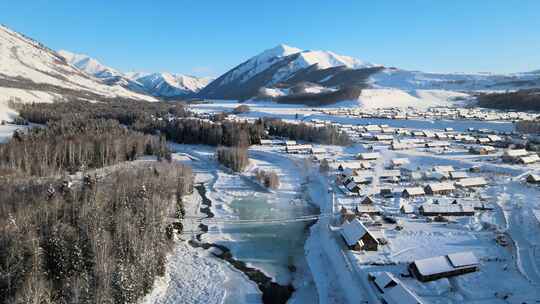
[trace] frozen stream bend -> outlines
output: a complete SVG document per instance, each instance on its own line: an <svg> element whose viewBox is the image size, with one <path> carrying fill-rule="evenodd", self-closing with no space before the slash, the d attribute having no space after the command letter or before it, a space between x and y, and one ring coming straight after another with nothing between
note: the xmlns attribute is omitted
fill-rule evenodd
<svg viewBox="0 0 540 304"><path fill-rule="evenodd" d="M184 232L181 238L188 239L198 247L204 247L208 249L186 247L188 242L179 242L178 249L168 258L167 275L159 288L154 288L152 294L169 294L157 301L155 295L152 300L143 303L178 303L179 296L175 295L174 285L186 280L186 271L176 271L174 265L182 263L182 268L198 268L198 265L190 265L190 261L177 261L177 257L186 258L179 252L188 250L218 264L216 269L225 270L225 280L220 276L201 277L200 285L208 284L204 287L195 285L178 287L176 293L214 293L214 301L193 300L189 298L181 303L261 303L261 282L292 289L296 289L288 303L307 303L317 302L317 293L304 254L303 247L308 230L305 221L282 224L270 224L270 231L265 224L256 226L252 230L248 230L246 238L241 237L246 233L245 228L229 223L219 223L221 218L223 222L243 218L236 208L244 199L255 199L254 206L260 205L258 199L263 198L269 202L264 204L265 217L277 218L288 217L286 212L297 212L299 207L307 213L291 214L291 217L312 215L318 211L306 208L307 203L297 198L301 196L302 184L301 164L293 161L286 156L265 151L250 150L251 167L242 175L226 173L212 159L213 147L181 145L171 145L175 151L174 160L189 163L193 168L196 175L197 191L193 194L195 205L190 202L184 222ZM252 176L256 168L275 171L279 175L281 183L280 189L269 193L252 180ZM282 245L279 234L290 229L296 237ZM284 258L283 252L287 253L288 247L299 248L300 252L295 249L292 254L301 256ZM254 244L261 236L264 246L253 252ZM271 254L275 253L272 248L276 250L278 257L274 260ZM276 234L278 242L268 241ZM213 217L213 220L204 221L205 216Z"/></svg>

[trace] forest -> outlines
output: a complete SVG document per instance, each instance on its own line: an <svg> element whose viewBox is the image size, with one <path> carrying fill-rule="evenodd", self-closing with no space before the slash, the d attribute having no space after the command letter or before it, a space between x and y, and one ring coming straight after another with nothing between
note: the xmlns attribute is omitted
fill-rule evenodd
<svg viewBox="0 0 540 304"><path fill-rule="evenodd" d="M12 138L8 143L0 145L0 168L4 174L10 173L44 176L54 174L60 174L67 171L73 173L80 170L103 167L134 159L143 155L154 155L159 159L170 159L170 154L164 138L133 131L122 126L115 120L96 119L86 120L63 119L56 121L49 121L45 127L32 128L25 132L15 132Z"/></svg>
<svg viewBox="0 0 540 304"><path fill-rule="evenodd" d="M254 122L243 122L227 120L225 114L218 114L210 119L203 119L196 114L189 111L181 104L161 102L151 103L141 102L140 108L137 102L130 104L121 101L109 103L98 103L99 110L95 108L96 104L81 102L17 105L22 117L32 123L43 123L69 118L83 121L89 119L114 119L133 130L148 134L163 136L170 141L186 144L204 144L214 146L232 146L247 147L254 144L259 144L261 140L270 136L287 138L323 144L348 145L352 142L347 134L331 126L317 127L303 123L298 124L286 122L279 119L265 118L258 119Z"/></svg>
<svg viewBox="0 0 540 304"><path fill-rule="evenodd" d="M193 180L191 168L178 164L167 164L153 162L151 166L130 167L115 171L107 176L99 178L86 177L71 184L59 178L22 179L2 177L0 185L0 266L0 303L133 303L151 289L156 276L163 275L166 254L171 250L173 229L168 219L175 216L182 203L181 196L191 191Z"/></svg>

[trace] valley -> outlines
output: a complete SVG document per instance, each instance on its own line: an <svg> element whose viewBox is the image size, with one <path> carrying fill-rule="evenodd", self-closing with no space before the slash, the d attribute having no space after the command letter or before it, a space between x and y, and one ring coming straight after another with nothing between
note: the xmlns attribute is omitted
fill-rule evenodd
<svg viewBox="0 0 540 304"><path fill-rule="evenodd" d="M197 3L174 5L167 17L155 17L171 4L147 6L135 2L94 17L87 3L71 16L74 28L83 23L98 28L109 22L132 24L106 28L105 43L88 29L79 30L72 46L51 38L52 48L5 25L0 27L0 304L181 304L305 304L428 304L510 304L540 303L540 70L525 56L510 62L523 70L509 73L502 63L487 72L427 72L436 59L415 55L435 48L452 67L465 68L484 56L466 58L456 48L474 51L484 40L445 46L454 37L442 30L431 44L419 43L431 28L411 30L412 25L424 18L419 8L405 26L391 28L391 34L369 36L385 23L390 26L397 17L372 20L376 12L362 9L362 18L332 18L337 22L348 22L355 29L329 33L318 26L316 44L306 37L320 20L314 13L324 5L312 3L300 27L292 28L297 4L285 3L280 11L275 3L245 15L243 9L229 12L230 2L217 17L211 10L192 12ZM387 64L334 53L333 48L341 52L386 59ZM419 33L391 51L392 42L409 32ZM297 48L278 41L320 46L326 50ZM146 6L135 24L122 18ZM497 44L504 56L515 45L503 40ZM211 24L211 45L204 44L201 33ZM283 30L278 37L263 29L270 24ZM415 58L426 71L411 68L406 59ZM62 19L50 18L51 34ZM143 23L148 18L162 23L160 27ZM450 27L464 26L456 15ZM471 36L479 36L478 25L470 27ZM234 33L223 37L219 32L233 29ZM412 55L407 44L417 44ZM228 22L243 22L230 28Z"/></svg>

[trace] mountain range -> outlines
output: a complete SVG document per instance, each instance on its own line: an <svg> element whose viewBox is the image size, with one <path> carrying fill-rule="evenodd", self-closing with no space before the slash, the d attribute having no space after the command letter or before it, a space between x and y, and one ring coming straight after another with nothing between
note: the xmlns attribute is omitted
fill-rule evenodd
<svg viewBox="0 0 540 304"><path fill-rule="evenodd" d="M157 97L169 99L172 98L183 98L190 97L197 93L210 82L214 79L207 77L201 78L179 74L174 74L165 72L161 73L154 73L132 72L124 73L116 70L101 63L97 60L87 55L77 54L61 49L58 53L65 58L67 62L88 74L97 78L110 85L118 85L136 92L148 94Z"/></svg>
<svg viewBox="0 0 540 304"><path fill-rule="evenodd" d="M285 45L278 45L246 60L217 78L202 78L170 73L121 72L108 66L89 56L65 51L54 51L39 43L4 26L0 26L0 107L5 107L6 101L39 102L80 99L92 101L105 101L115 98L150 101L198 98L211 99L256 100L271 101L281 103L297 103L318 106L344 101L352 102L352 106L373 107L423 107L454 104L474 99L474 95L480 92L532 89L540 87L540 70L509 74L475 73L434 73L408 70L371 63L326 51L305 50Z"/></svg>

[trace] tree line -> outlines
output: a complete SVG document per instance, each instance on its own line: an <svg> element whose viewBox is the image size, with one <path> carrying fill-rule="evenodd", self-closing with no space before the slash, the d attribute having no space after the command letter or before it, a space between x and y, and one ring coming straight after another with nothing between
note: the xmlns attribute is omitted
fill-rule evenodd
<svg viewBox="0 0 540 304"><path fill-rule="evenodd" d="M142 155L155 155L159 159L170 159L170 152L166 144L165 138L146 134L130 130L122 126L115 120L96 119L88 120L63 119L58 121L49 121L46 127L38 127L16 132L8 143L0 145L0 167L5 173L9 172L43 176L67 171L73 172L90 168L97 168L112 165L124 161L133 160Z"/></svg>
<svg viewBox="0 0 540 304"><path fill-rule="evenodd" d="M217 114L209 119L203 119L198 115L185 109L182 104L157 102L158 103L138 102L88 103L78 101L72 102L45 104L34 104L18 105L21 117L33 123L45 123L52 120L56 121L67 117L76 120L99 119L114 119L134 130L150 134L164 135L167 140L187 144L205 144L215 146L234 146L245 147L255 144L259 144L260 140L274 136L323 144L344 145L349 145L351 141L348 135L332 126L315 126L304 123L291 123L278 119L262 118L252 122L226 120L226 114L221 115Z"/></svg>

